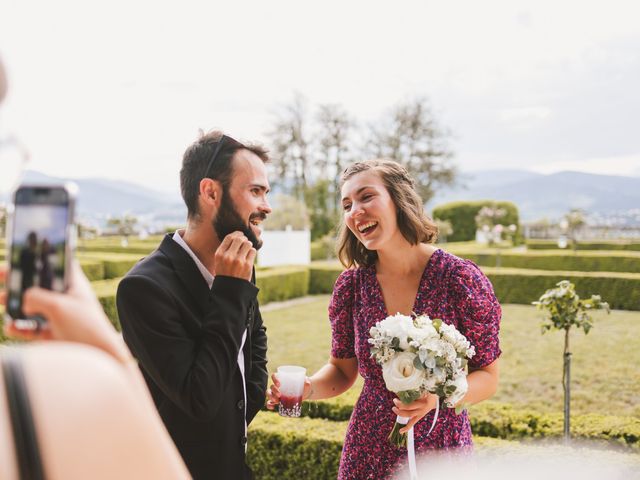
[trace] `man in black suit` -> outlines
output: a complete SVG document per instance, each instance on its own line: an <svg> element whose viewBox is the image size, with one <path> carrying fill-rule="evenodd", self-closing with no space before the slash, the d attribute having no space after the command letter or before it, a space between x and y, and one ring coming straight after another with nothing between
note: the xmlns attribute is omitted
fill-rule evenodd
<svg viewBox="0 0 640 480"><path fill-rule="evenodd" d="M138 362L162 419L194 478L199 479L250 479L252 474L245 461L247 437L246 427L264 403L267 380L266 358L267 340L257 302L253 265L257 250L262 245L260 224L272 210L266 198L269 188L265 164L269 160L266 151L259 146L242 144L220 132L212 132L202 136L185 151L180 175L181 191L188 210L187 227L165 237L157 250L136 265L120 283L117 294L117 305L124 338Z"/></svg>

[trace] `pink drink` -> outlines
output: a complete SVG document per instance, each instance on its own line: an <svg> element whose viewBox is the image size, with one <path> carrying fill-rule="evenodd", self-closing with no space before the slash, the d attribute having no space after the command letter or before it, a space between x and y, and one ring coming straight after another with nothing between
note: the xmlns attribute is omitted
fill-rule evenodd
<svg viewBox="0 0 640 480"><path fill-rule="evenodd" d="M306 369L302 367L292 366L280 366L276 374L280 384L280 395L279 415L286 417L301 417L302 398L306 373Z"/></svg>
<svg viewBox="0 0 640 480"><path fill-rule="evenodd" d="M279 412L281 416L290 417L301 417L302 395L296 396L291 396L281 395L280 399Z"/></svg>

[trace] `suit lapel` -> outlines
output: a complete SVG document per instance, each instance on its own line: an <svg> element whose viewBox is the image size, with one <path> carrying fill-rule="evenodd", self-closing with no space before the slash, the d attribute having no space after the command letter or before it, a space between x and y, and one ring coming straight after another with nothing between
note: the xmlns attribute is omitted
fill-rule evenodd
<svg viewBox="0 0 640 480"><path fill-rule="evenodd" d="M194 300L200 311L204 312L207 308L210 291L206 282L194 261L186 251L177 243L173 239L171 234L167 234L164 238L160 245L159 250L170 259L176 274Z"/></svg>

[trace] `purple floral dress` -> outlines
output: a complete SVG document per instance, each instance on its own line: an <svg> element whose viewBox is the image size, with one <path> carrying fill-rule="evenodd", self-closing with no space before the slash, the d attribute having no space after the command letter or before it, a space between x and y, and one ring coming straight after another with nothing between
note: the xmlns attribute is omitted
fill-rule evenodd
<svg viewBox="0 0 640 480"><path fill-rule="evenodd" d="M347 431L340 464L338 479L345 480L380 479L388 477L406 463L407 449L391 446L387 440L397 416L392 412L394 394L386 389L381 368L370 356L368 340L370 327L388 316L374 266L347 270L340 275L335 284L329 308L332 331L332 356L336 358L357 358L359 374L364 378L364 387L354 409ZM425 314L456 326L475 347L476 353L469 363L472 368L484 367L494 361L501 354L498 337L501 309L489 281L475 264L437 249L428 262L423 273L413 310L417 314ZM457 416L454 409L443 408L440 412L434 430L427 434L433 420L434 410L415 425L414 430L416 454L432 449L467 447L472 445L470 425L466 410Z"/></svg>

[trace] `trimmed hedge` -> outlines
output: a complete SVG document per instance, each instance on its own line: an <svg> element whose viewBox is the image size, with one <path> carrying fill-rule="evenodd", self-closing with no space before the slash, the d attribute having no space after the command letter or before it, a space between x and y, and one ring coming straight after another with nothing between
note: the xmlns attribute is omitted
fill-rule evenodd
<svg viewBox="0 0 640 480"><path fill-rule="evenodd" d="M477 435L508 439L539 438L560 438L563 433L563 413L541 413L531 410L521 409L512 405L493 402L484 402L470 407L470 416L473 432ZM571 416L571 433L573 438L611 442L640 451L640 419L633 417L614 416L597 414Z"/></svg>
<svg viewBox="0 0 640 480"><path fill-rule="evenodd" d="M258 299L261 304L304 296L308 294L309 278L309 270L303 266L257 271L257 285L260 289ZM117 312L116 301L117 287L122 278L116 278L92 282L92 286L106 314L116 328L120 331L120 325Z"/></svg>
<svg viewBox="0 0 640 480"><path fill-rule="evenodd" d="M483 267L482 269L492 283L497 297L503 303L529 304L537 298L548 289L554 286L563 279L568 279L576 285L576 290L581 297L587 297L593 294L599 294L613 309L632 310L640 310L640 274L629 273L553 271ZM331 293L336 279L343 269L336 265L321 265L313 265L310 269L310 293Z"/></svg>
<svg viewBox="0 0 640 480"><path fill-rule="evenodd" d="M626 273L594 272L590 273L582 272L531 270L483 267L483 271L488 277L492 283L498 299L503 303L510 303L529 304L536 299L548 289L565 279L569 280L575 284L577 293L584 298L588 297L593 294L599 294L613 309L632 310L640 310L640 274Z"/></svg>
<svg viewBox="0 0 640 480"><path fill-rule="evenodd" d="M288 268L277 268L266 270L258 270L256 276L256 283L260 290L258 297L260 304L265 304L274 301L280 301L298 297L306 296L309 292L309 270L305 267L290 267Z"/></svg>
<svg viewBox="0 0 640 480"><path fill-rule="evenodd" d="M82 260L90 260L103 262L104 268L104 279L118 278L123 276L138 262L144 257L144 255L138 254L131 254L115 253L111 252L107 253L87 252L78 252L77 257Z"/></svg>
<svg viewBox="0 0 640 480"><path fill-rule="evenodd" d="M593 250L640 251L640 242L626 241L602 241L598 242L588 241L578 241L576 248L578 250ZM557 241L553 240L527 240L526 245L528 249L536 250L543 249L558 249Z"/></svg>
<svg viewBox="0 0 640 480"><path fill-rule="evenodd" d="M107 316L117 330L120 331L121 329L116 306L116 295L117 287L121 279L120 277L115 279L111 279L92 282L92 287Z"/></svg>
<svg viewBox="0 0 640 480"><path fill-rule="evenodd" d="M140 245L131 245L126 247L118 246L105 246L95 245L78 247L78 252L89 253L120 253L135 254L145 256L151 253L157 248L158 244L142 244Z"/></svg>
<svg viewBox="0 0 640 480"><path fill-rule="evenodd" d="M96 260L92 260L84 259L80 261L80 265L87 278L91 281L103 280L105 277L105 267L102 261Z"/></svg>
<svg viewBox="0 0 640 480"><path fill-rule="evenodd" d="M309 293L313 294L332 293L335 282L340 274L344 269L341 264L331 263L315 263L310 266L309 271L310 275L309 282Z"/></svg>
<svg viewBox="0 0 640 480"><path fill-rule="evenodd" d="M509 404L487 401L470 407L470 422L474 435L511 440L521 440L527 438L560 438L563 434L563 413L541 413L534 410L524 409ZM571 433L574 438L611 442L640 451L640 419L633 417L592 414L576 415L571 417ZM339 401L337 397L328 401L304 402L302 411L304 417L342 422L349 421L354 406ZM265 411L264 414L273 414Z"/></svg>
<svg viewBox="0 0 640 480"><path fill-rule="evenodd" d="M616 252L584 252L575 254L564 251L544 251L520 253L507 252L499 254L495 251L468 252L462 251L456 253L457 255L470 260L480 266L494 267L499 265L504 267L530 269L590 272L621 272L640 273L640 255L634 253Z"/></svg>
<svg viewBox="0 0 640 480"><path fill-rule="evenodd" d="M452 242L461 241L474 240L476 235L477 228L475 218L482 207L494 205L505 210L506 212L505 216L500 219L499 223L505 226L514 225L519 226L519 221L518 210L514 203L506 201L481 200L477 201L460 201L452 202L437 206L432 210L432 217L442 220L451 222L454 234L447 236L447 240Z"/></svg>
<svg viewBox="0 0 640 480"><path fill-rule="evenodd" d="M334 422L326 420L305 418L291 419L282 418L277 414L260 412L249 426L247 460L256 477L264 480L273 479L336 479L340 457L347 426L347 422Z"/></svg>
<svg viewBox="0 0 640 480"><path fill-rule="evenodd" d="M261 412L250 425L247 459L257 478L266 479L312 478L317 479L336 479L347 423L307 418L287 419L273 413ZM528 445L514 440L534 438L556 439L562 436L562 415L540 415L533 412L521 412L508 405L499 405L486 402L474 407L470 415L474 434L474 443L480 453L514 452ZM611 447L611 441L635 452L638 448L638 419L595 415L587 415L572 418L574 438L597 441ZM474 422L473 416L478 416L477 408L481 405L495 412L496 418L494 423ZM487 425L491 425L490 432L499 434L492 436L481 436L480 431ZM622 457L636 464L635 454ZM612 461L621 459L612 456Z"/></svg>

